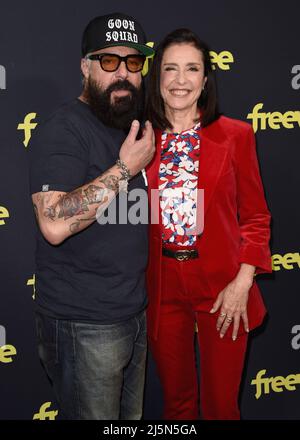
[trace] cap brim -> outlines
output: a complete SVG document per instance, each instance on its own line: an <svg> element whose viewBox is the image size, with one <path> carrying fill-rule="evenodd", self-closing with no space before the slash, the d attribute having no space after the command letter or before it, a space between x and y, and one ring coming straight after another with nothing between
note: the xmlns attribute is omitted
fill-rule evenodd
<svg viewBox="0 0 300 440"><path fill-rule="evenodd" d="M148 57L153 55L155 54L155 50L148 46L140 44L128 42L123 42L125 43L119 42L115 42L117 43L110 43L98 49L94 49L97 50L99 50L105 47L122 46L129 47L133 48L137 50L144 55Z"/></svg>

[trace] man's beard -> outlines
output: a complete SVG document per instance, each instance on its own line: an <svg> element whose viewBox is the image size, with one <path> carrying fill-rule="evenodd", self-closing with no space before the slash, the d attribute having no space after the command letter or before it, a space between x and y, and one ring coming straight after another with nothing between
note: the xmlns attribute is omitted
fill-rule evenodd
<svg viewBox="0 0 300 440"><path fill-rule="evenodd" d="M143 82L140 88L137 88L131 84L128 80L120 80L112 84L107 89L102 90L97 82L89 77L85 91L85 96L89 104L91 109L98 119L104 124L111 127L123 130L127 132L129 131L132 121L135 119L141 120L143 116L144 100L144 89ZM130 92L128 95L120 97L114 97L114 101L111 102L111 93L118 90L127 90Z"/></svg>

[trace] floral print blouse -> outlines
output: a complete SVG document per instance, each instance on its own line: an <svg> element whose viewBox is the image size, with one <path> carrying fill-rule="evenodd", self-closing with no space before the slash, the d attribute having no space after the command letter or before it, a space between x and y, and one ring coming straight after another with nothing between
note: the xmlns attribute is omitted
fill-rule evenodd
<svg viewBox="0 0 300 440"><path fill-rule="evenodd" d="M178 133L171 133L163 132L161 138L161 160L159 172L160 208L161 210L163 231L162 236L163 244L175 244L181 246L190 246L195 244L196 240L196 235L189 234L189 230L195 226L196 215L197 189L200 148L200 121L191 129Z"/></svg>

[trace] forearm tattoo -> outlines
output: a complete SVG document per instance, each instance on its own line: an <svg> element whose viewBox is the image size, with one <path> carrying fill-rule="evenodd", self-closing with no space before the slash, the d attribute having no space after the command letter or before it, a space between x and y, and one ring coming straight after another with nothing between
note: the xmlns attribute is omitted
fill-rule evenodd
<svg viewBox="0 0 300 440"><path fill-rule="evenodd" d="M62 218L65 220L78 215L81 215L89 211L89 205L96 204L101 204L106 201L107 197L105 195L105 188L99 187L95 185L91 184L87 188L83 189L79 189L64 195L60 197L59 201L57 203L46 206L44 211L44 215L50 219L54 221L57 219ZM47 201L45 200L45 206Z"/></svg>
<svg viewBox="0 0 300 440"><path fill-rule="evenodd" d="M120 180L117 176L113 175L108 175L101 179L100 178L100 182L103 183L106 188L112 190L116 193L118 192L119 188L119 180Z"/></svg>
<svg viewBox="0 0 300 440"><path fill-rule="evenodd" d="M80 188L64 195L60 196L59 200L54 203L52 199L54 192L50 192L45 195L43 202L44 207L43 211L43 215L53 221L62 218L65 220L78 216L83 215L90 211L91 205L97 204L93 217L77 218L70 224L69 229L72 234L78 232L81 228L81 222L90 222L96 219L96 212L101 205L104 212L110 200L109 192L117 193L119 189L119 182L121 179L114 175L110 174L99 179L99 181L103 186L99 186L91 184L84 188ZM35 206L36 214L37 215L37 211Z"/></svg>
<svg viewBox="0 0 300 440"><path fill-rule="evenodd" d="M96 216L97 208L95 210L95 216L88 218L81 218L72 223L69 227L70 232L73 234L74 234L80 230L80 226L81 222L87 221L91 222L90 221L96 220ZM105 203L105 201L102 202Z"/></svg>
<svg viewBox="0 0 300 440"><path fill-rule="evenodd" d="M89 210L88 206L89 202L83 190L79 189L67 194L63 195L58 202L56 211L58 218L63 218L66 220L74 216L83 214Z"/></svg>

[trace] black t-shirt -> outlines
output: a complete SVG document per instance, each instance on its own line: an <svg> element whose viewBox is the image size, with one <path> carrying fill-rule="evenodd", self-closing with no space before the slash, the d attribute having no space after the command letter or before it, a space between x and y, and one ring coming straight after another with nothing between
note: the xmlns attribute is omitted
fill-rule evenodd
<svg viewBox="0 0 300 440"><path fill-rule="evenodd" d="M135 315L146 307L145 279L144 274L147 261L147 224L119 224L117 211L117 224L100 225L97 221L82 231L66 239L62 244L55 246L48 243L39 231L36 254L36 304L39 311L57 318L96 322L106 324L123 321ZM69 192L93 180L116 163L121 145L126 137L123 131L107 127L98 120L91 111L88 105L77 99L60 108L44 123L37 128L30 149L30 177L31 193L46 191L60 191ZM130 180L128 190L139 188L146 190L143 175L140 173ZM128 202L127 211L137 202ZM115 200L118 207L119 196Z"/></svg>

